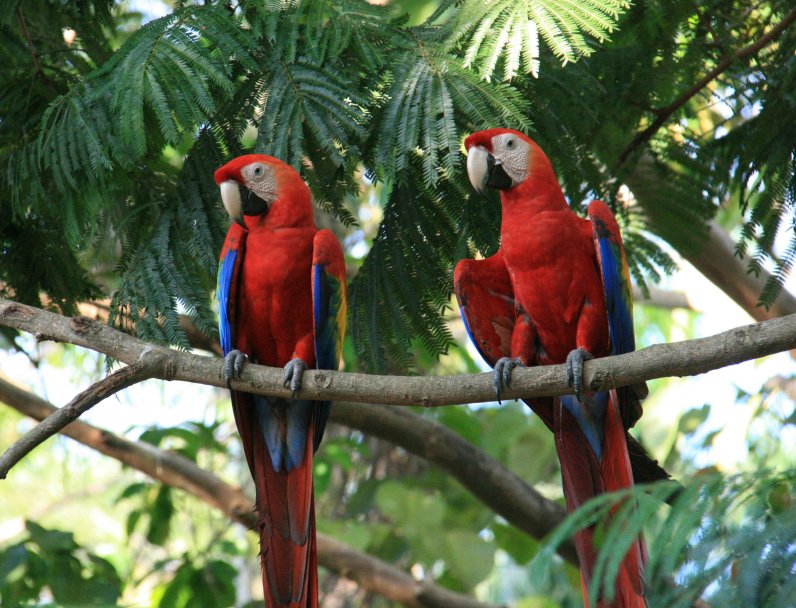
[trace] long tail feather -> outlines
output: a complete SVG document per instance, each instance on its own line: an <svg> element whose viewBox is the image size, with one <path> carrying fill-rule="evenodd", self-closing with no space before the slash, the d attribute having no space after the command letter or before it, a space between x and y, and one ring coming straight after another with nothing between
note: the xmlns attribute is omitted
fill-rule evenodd
<svg viewBox="0 0 796 608"><path fill-rule="evenodd" d="M553 409L553 424L557 450L561 465L564 492L568 510L572 512L593 496L633 486L633 479L624 431L618 410L616 393L612 391L607 403L603 424L603 442L599 455L595 453L576 418L560 400L556 400ZM597 608L646 608L643 578L646 553L643 540L640 536L631 546L621 564L616 580L614 598L610 601L603 598L598 601ZM588 588L593 576L597 557L594 545L594 531L592 527L577 532L575 542L581 566L581 576L584 598L588 598Z"/></svg>
<svg viewBox="0 0 796 608"><path fill-rule="evenodd" d="M266 407L274 408L277 413L266 418L271 422L288 414L284 408L303 407L303 403L290 404L276 400L268 400L248 394L233 392L233 410L256 489L256 506L260 539L263 586L267 608L316 608L318 604L314 500L312 478L315 425L315 415L308 416L307 440L303 441L303 456L299 466L288 468L288 449L276 451L268 447L260 423L265 418L260 410ZM275 453L281 454L282 459L275 467L273 457Z"/></svg>

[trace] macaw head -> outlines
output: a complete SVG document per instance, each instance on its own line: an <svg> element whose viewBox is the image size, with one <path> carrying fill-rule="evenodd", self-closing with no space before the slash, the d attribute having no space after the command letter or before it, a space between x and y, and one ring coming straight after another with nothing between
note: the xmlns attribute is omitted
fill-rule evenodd
<svg viewBox="0 0 796 608"><path fill-rule="evenodd" d="M220 188L222 202L231 219L246 229L265 223L273 227L296 226L312 222L312 207L310 191L297 172L290 166L277 158L260 154L251 154L237 157L217 170L214 175L215 182Z"/></svg>
<svg viewBox="0 0 796 608"><path fill-rule="evenodd" d="M549 174L554 178L549 161L539 146L523 133L511 129L497 128L473 133L465 139L465 146L467 153L467 171L470 182L477 191L482 193L488 188L507 191L528 183L534 178Z"/></svg>

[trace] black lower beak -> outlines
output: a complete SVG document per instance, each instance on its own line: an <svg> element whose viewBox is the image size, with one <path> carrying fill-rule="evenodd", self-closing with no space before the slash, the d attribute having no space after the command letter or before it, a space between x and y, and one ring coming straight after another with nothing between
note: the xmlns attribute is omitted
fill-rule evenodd
<svg viewBox="0 0 796 608"><path fill-rule="evenodd" d="M248 229L244 220L244 216L262 216L266 215L269 209L269 204L245 186L238 184L241 204L241 211L238 217L232 219L245 229Z"/></svg>
<svg viewBox="0 0 796 608"><path fill-rule="evenodd" d="M265 215L269 209L269 204L249 189L242 185L239 185L242 213L244 215L256 216L257 215Z"/></svg>
<svg viewBox="0 0 796 608"><path fill-rule="evenodd" d="M485 184L486 187L499 190L508 190L513 186L513 182L503 168L502 164L496 162L493 155L489 154L487 157L487 178Z"/></svg>

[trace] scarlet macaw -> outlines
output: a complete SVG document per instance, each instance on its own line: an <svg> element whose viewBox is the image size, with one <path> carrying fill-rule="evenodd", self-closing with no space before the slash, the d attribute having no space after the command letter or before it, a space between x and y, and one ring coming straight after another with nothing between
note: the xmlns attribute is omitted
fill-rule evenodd
<svg viewBox="0 0 796 608"><path fill-rule="evenodd" d="M217 293L220 311L220 337L225 360L224 371L229 386L247 359L263 365L284 367L285 386L290 385L294 398L300 389L302 374L306 368L337 369L346 322L345 266L342 250L336 237L328 230L316 230L310 191L294 169L274 157L254 154L238 157L216 171L215 176L225 208L233 220L220 257ZM321 440L330 409L330 402L266 397L232 390L233 411L255 486L265 598L267 607L305 608L318 606L315 524L312 472L314 452Z"/></svg>
<svg viewBox="0 0 796 608"><path fill-rule="evenodd" d="M629 274L618 225L607 205L595 200L588 207L589 220L578 217L567 204L549 160L535 142L522 133L506 129L492 129L471 134L466 140L468 177L476 190L499 189L502 209L501 246L496 254L484 260L461 260L454 273L454 288L470 338L486 361L494 368L494 381L498 400L502 386L509 386L513 367L566 363L568 380L577 395L535 399L528 404L554 433L568 509L572 511L593 496L633 485L634 471L639 482L669 477L626 432L641 415L640 399L646 396L646 384L591 394L581 392L583 360L631 351L635 349ZM643 580L645 551L641 537L631 547L618 574L614 602L600 601L599 606L645 607ZM575 537L585 598L596 560L592 530L586 529Z"/></svg>

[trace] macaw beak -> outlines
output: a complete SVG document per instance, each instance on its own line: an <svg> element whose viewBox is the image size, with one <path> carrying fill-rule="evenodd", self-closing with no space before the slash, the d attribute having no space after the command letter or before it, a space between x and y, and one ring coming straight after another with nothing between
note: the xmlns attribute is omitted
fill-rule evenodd
<svg viewBox="0 0 796 608"><path fill-rule="evenodd" d="M495 157L482 146L474 146L469 149L467 159L467 172L470 181L475 190L482 194L489 188L500 190L507 190L514 185L512 180L506 173L501 164Z"/></svg>
<svg viewBox="0 0 796 608"><path fill-rule="evenodd" d="M248 216L265 215L269 209L269 204L245 186L233 180L227 180L219 184L223 204L231 219L247 230L247 227L244 220L244 216Z"/></svg>

